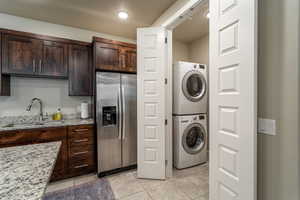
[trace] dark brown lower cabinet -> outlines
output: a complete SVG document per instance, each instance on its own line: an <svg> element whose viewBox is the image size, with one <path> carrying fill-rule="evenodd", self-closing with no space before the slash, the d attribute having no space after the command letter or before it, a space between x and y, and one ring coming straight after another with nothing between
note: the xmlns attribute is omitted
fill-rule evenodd
<svg viewBox="0 0 300 200"><path fill-rule="evenodd" d="M95 146L96 144L94 136L94 131L92 126L86 125L83 125L79 126L74 126L68 127L68 135L69 157L69 173L70 173L74 176L89 173L95 170L96 166L96 162Z"/></svg>
<svg viewBox="0 0 300 200"><path fill-rule="evenodd" d="M63 179L66 174L68 164L67 145L67 129L68 128L65 127L61 128L51 128L41 129L31 130L34 134L33 139L33 143L43 143L48 142L61 141L62 142L59 154L58 155L54 169L51 177L51 181L56 180Z"/></svg>
<svg viewBox="0 0 300 200"><path fill-rule="evenodd" d="M74 176L81 175L95 171L96 166L95 147L95 142L93 129L93 125L81 125L79 126L74 126L54 128L49 128L35 129L15 131L6 131L0 132L0 148L22 145L42 143L48 142L61 141L62 143L60 151L51 177L51 181L59 180L70 177Z"/></svg>

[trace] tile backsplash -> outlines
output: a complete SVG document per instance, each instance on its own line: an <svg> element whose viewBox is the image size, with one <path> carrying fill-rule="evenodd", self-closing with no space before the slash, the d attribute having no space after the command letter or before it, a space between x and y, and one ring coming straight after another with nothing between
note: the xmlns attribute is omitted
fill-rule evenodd
<svg viewBox="0 0 300 200"><path fill-rule="evenodd" d="M32 98L36 97L41 99L43 103L43 108L44 114L48 113L50 115L55 112L56 112L58 108L61 108L63 114L68 115L79 115L80 111L80 104L84 101L91 103L91 97L70 97L68 94L68 80L47 79L15 77L11 77L11 96L7 97L3 96L0 96L0 117L19 116L31 116L39 114L39 104L36 102L34 103L30 112L27 112L26 109L30 102Z"/></svg>

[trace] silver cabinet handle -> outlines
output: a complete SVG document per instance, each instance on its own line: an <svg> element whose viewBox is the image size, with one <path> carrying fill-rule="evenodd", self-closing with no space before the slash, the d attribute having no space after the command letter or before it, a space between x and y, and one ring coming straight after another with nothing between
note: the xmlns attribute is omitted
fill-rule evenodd
<svg viewBox="0 0 300 200"><path fill-rule="evenodd" d="M118 137L120 141L122 138L122 124L123 118L122 120L122 115L121 111L122 113L122 108L120 108L122 103L121 102L121 91L119 87L118 96L118 101L117 99L118 103L118 119L119 119L118 123L118 127L119 131L117 132L119 132Z"/></svg>
<svg viewBox="0 0 300 200"><path fill-rule="evenodd" d="M34 74L36 70L35 62L35 59L33 59L33 70Z"/></svg>
<svg viewBox="0 0 300 200"><path fill-rule="evenodd" d="M82 165L74 166L75 169L78 168L88 167L90 165L86 164L84 164Z"/></svg>
<svg viewBox="0 0 300 200"><path fill-rule="evenodd" d="M79 155L88 153L88 151L84 151L82 152L77 152L72 155Z"/></svg>
<svg viewBox="0 0 300 200"><path fill-rule="evenodd" d="M87 129L77 129L73 131L77 132L85 132L89 130Z"/></svg>
<svg viewBox="0 0 300 200"><path fill-rule="evenodd" d="M79 140L74 140L75 143L86 142L88 142L88 139L83 139Z"/></svg>
<svg viewBox="0 0 300 200"><path fill-rule="evenodd" d="M125 116L125 111L126 107L125 102L125 90L123 85L122 88L122 120L123 118L122 122L123 136L123 140L125 139L126 131L126 127L125 118L124 114Z"/></svg>
<svg viewBox="0 0 300 200"><path fill-rule="evenodd" d="M39 63L39 73L43 72L42 71L42 60L40 60Z"/></svg>

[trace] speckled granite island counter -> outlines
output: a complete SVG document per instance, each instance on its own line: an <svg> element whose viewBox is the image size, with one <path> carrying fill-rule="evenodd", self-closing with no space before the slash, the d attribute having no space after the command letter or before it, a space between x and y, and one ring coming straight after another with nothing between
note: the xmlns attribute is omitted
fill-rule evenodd
<svg viewBox="0 0 300 200"><path fill-rule="evenodd" d="M45 190L53 169L61 144L61 142L52 142L48 143L44 143L38 144L4 148L0 148L0 200L38 200L42 199Z"/></svg>

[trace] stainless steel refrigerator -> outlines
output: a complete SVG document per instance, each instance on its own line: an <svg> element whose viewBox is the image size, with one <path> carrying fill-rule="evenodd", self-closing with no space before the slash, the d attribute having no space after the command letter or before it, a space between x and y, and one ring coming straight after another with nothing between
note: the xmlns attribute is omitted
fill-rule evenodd
<svg viewBox="0 0 300 200"><path fill-rule="evenodd" d="M97 92L96 103L97 134L98 167L98 174L101 175L101 173L136 165L137 161L137 84L136 74L127 74L103 72L97 72L96 77Z"/></svg>

